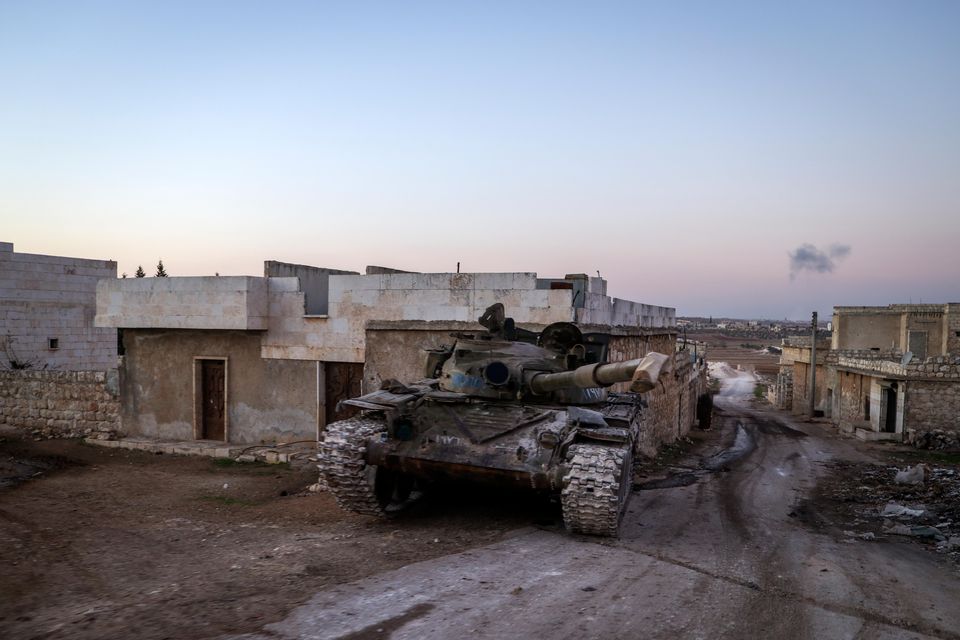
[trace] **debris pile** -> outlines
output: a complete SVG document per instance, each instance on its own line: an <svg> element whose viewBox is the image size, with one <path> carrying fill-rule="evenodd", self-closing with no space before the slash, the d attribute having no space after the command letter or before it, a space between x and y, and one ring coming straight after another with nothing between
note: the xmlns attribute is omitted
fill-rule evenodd
<svg viewBox="0 0 960 640"><path fill-rule="evenodd" d="M952 451L956 451L960 450L960 432L954 431L946 431L937 429L935 430L917 433L912 436L910 442L915 448L933 450Z"/></svg>
<svg viewBox="0 0 960 640"><path fill-rule="evenodd" d="M832 465L838 473L822 488L824 496L832 500L862 533L849 532L848 537L856 536L864 540L879 540L893 536L915 540L932 546L939 552L949 554L960 561L960 469L953 465L921 464L906 468L838 461Z"/></svg>

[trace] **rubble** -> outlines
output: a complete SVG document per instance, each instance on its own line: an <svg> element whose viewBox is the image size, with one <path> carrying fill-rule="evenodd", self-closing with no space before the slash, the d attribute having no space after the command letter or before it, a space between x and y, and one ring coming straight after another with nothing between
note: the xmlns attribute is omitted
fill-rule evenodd
<svg viewBox="0 0 960 640"><path fill-rule="evenodd" d="M922 432L913 434L909 441L915 448L920 449L948 451L955 451L960 450L960 433L953 431L948 431L938 429L930 431Z"/></svg>
<svg viewBox="0 0 960 640"><path fill-rule="evenodd" d="M924 464L918 464L901 471L898 471L894 478L894 482L898 484L920 484L925 482L930 468Z"/></svg>
<svg viewBox="0 0 960 640"><path fill-rule="evenodd" d="M925 509L912 509L896 503L894 502L889 502L882 511L880 515L884 517L894 517L898 516L915 517L921 516L925 513Z"/></svg>
<svg viewBox="0 0 960 640"><path fill-rule="evenodd" d="M836 461L830 464L834 472L823 481L818 491L826 501L820 506L838 512L837 526L842 527L846 538L852 538L851 533L861 540L883 540L885 536L896 536L927 545L960 561L960 469L956 463L920 463L906 469L884 465ZM908 476L914 483L903 483L904 476ZM921 481L915 481L920 477L926 477Z"/></svg>

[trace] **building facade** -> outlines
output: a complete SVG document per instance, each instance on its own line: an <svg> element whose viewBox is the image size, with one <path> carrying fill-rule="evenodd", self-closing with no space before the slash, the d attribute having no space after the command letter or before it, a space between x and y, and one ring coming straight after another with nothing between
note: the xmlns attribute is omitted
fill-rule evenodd
<svg viewBox="0 0 960 640"><path fill-rule="evenodd" d="M833 333L829 345L818 343L814 405L817 412L831 420L842 431L866 440L886 439L910 442L922 446L960 446L960 303L891 305L883 307L835 307L832 322ZM781 373L771 397L781 407L802 415L809 408L810 339L784 339Z"/></svg>
<svg viewBox="0 0 960 640"><path fill-rule="evenodd" d="M387 379L414 380L422 377L422 349L452 342L451 331L478 330L477 319L491 303L501 302L520 327L537 331L554 322L572 322L614 334L611 357L637 357L649 351L674 352L676 337L674 309L607 297L605 280L579 275L541 279L534 273L406 273L377 267L361 274L270 261L263 277L182 277L101 281L97 294L97 326L120 330L123 342L120 368L121 428L124 434L162 439L197 439L256 444L316 439L326 423L346 416L337 408L340 400L379 388ZM671 437L689 430L704 368L683 353L662 392L673 404L650 432Z"/></svg>

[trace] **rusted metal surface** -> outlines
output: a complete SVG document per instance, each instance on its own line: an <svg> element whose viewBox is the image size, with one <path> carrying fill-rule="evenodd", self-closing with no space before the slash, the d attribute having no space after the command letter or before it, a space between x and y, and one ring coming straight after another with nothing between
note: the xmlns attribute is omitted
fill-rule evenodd
<svg viewBox="0 0 960 640"><path fill-rule="evenodd" d="M517 328L500 305L493 305L480 319L488 334L455 334L454 346L430 351L425 379L411 384L385 380L384 389L342 402L342 407L365 410L364 422L343 422L337 439L321 445L321 470L329 459L331 487L350 486L337 497L344 506L356 501L358 510L370 514L369 494L384 500L377 508L390 512L392 500L405 500L413 479L456 479L507 484L559 493L564 486L564 510L584 510L564 515L572 530L607 535L614 533L624 506L633 447L638 438L642 402L638 393L608 394L607 387L620 381L632 381L641 392L652 387L669 357L659 354L620 363L605 362L610 336L583 333L574 323L555 323L537 334ZM376 434L376 438L352 434L350 424ZM373 494L359 490L372 477L377 489ZM341 460L355 460L360 450L364 464L340 465ZM350 483L342 478L345 469L357 475ZM603 487L603 497L589 495L593 487Z"/></svg>

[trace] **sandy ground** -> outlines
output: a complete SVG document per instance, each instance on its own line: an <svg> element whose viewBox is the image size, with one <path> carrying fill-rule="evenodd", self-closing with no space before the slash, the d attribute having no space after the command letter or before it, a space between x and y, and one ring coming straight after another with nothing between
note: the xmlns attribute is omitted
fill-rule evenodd
<svg viewBox="0 0 960 640"><path fill-rule="evenodd" d="M319 589L501 539L505 532L537 522L550 525L559 515L552 505L500 496L436 496L396 523L342 513L329 495L301 493L316 477L316 472L269 465L216 465L213 460L100 448L71 441L25 442L5 431L0 452L0 638L199 638L251 630L280 618Z"/></svg>

